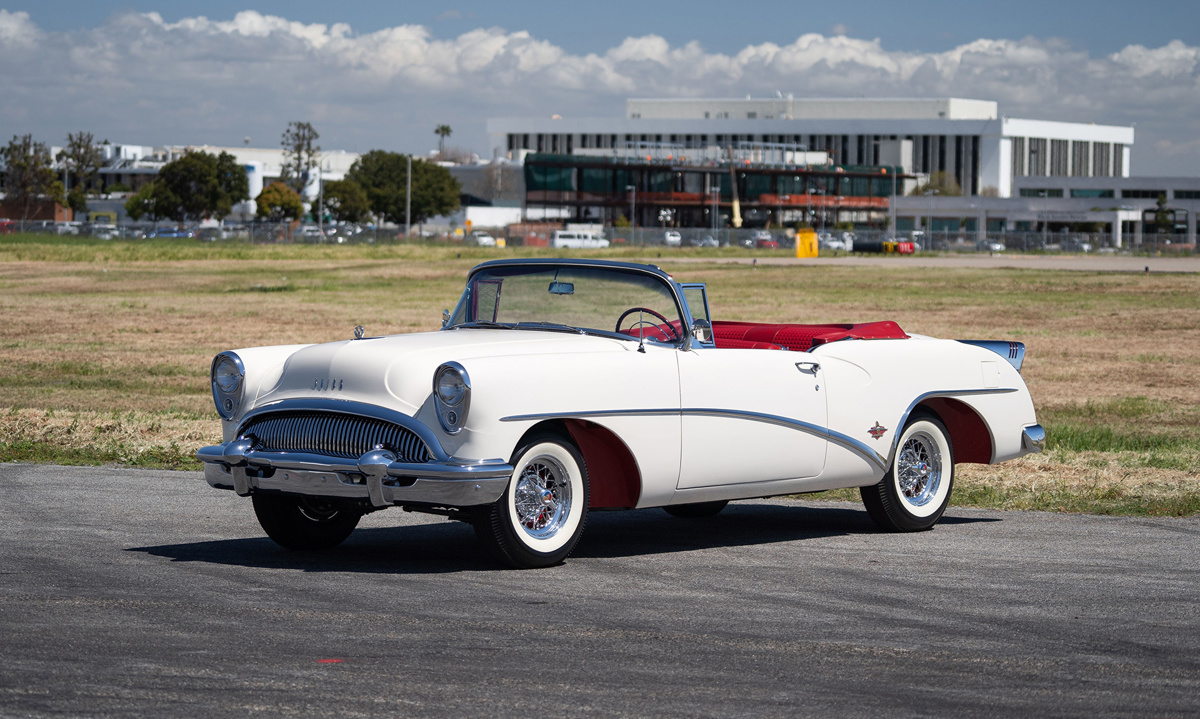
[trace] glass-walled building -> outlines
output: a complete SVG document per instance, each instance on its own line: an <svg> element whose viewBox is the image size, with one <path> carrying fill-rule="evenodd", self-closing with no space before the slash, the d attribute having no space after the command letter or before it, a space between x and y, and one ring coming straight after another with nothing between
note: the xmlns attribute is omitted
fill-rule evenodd
<svg viewBox="0 0 1200 719"><path fill-rule="evenodd" d="M788 97L764 99L628 99L624 118L498 118L487 121L493 157L519 161L528 154L589 155L603 156L637 143L668 144L695 150L717 150L741 143L783 144L823 153L836 165L896 166L917 177L940 171L954 177L966 196L1012 196L1014 183L1028 177L1128 177L1135 130L1131 127L1001 117L997 102L954 98L926 99L796 99Z"/></svg>
<svg viewBox="0 0 1200 719"><path fill-rule="evenodd" d="M891 195L898 189L898 169L885 167L798 164L795 151L782 144L764 145L745 143L721 156L700 157L679 146L642 146L616 156L540 153L527 154L524 159L525 203L527 209L557 210L557 215L574 222L613 224L630 220L639 227L727 227L733 222L735 204L745 227L776 227L806 222L816 227L850 221L861 226L886 226Z"/></svg>

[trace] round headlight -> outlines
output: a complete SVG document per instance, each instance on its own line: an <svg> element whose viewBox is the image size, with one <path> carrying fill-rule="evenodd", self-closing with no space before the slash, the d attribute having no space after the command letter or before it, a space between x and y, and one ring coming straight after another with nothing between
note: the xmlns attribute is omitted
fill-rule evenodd
<svg viewBox="0 0 1200 719"><path fill-rule="evenodd" d="M462 376L457 370L444 366L437 376L436 391L439 399L447 405L456 406L461 403L467 388Z"/></svg>
<svg viewBox="0 0 1200 719"><path fill-rule="evenodd" d="M236 391L242 380L242 373L236 362L229 355L222 355L213 368L213 380L219 390L224 393L232 393Z"/></svg>
<svg viewBox="0 0 1200 719"><path fill-rule="evenodd" d="M471 402L471 381L465 369L456 362L449 362L442 365L436 370L433 380L434 401L442 428L449 434L458 434L465 425Z"/></svg>

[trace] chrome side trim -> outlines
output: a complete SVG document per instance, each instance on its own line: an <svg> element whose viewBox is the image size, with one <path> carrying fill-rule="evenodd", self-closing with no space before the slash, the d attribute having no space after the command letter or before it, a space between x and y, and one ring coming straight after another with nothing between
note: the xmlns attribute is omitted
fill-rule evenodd
<svg viewBox="0 0 1200 719"><path fill-rule="evenodd" d="M575 418L653 416L701 416L733 418L785 427L824 438L863 457L876 466L884 470L891 466L898 446L899 430L895 434L890 445L889 456L885 457L865 443L835 430L799 420L775 415L730 409L700 408L664 409L648 408L624 410L596 410L576 412L556 412L506 416L501 418L500 422L517 422ZM925 400L937 397L952 397L1015 393L1017 388L998 388L992 389L943 390L924 393L912 401L900 417L899 428L904 426L915 407Z"/></svg>
<svg viewBox="0 0 1200 719"><path fill-rule="evenodd" d="M824 438L860 455L880 468L886 468L885 458L864 443L828 428L799 420L775 415L745 411L708 408L684 408L678 409L605 410L593 411L531 414L502 417L501 422L534 421L573 418L647 416L699 416L732 418L780 426Z"/></svg>
<svg viewBox="0 0 1200 719"><path fill-rule="evenodd" d="M973 396L995 394L1005 394L1017 392L1017 388L997 388L993 389L953 390L928 392L919 396L911 402L902 415L891 443L887 466L891 467L898 448L899 439L903 429L916 406L927 399L943 397L950 398L964 396ZM993 448L995 447L995 438L991 428L985 421L983 425L987 428Z"/></svg>

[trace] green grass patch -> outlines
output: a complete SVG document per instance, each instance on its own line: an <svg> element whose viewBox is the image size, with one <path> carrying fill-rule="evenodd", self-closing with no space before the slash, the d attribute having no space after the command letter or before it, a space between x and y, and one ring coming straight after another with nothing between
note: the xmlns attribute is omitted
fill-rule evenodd
<svg viewBox="0 0 1200 719"><path fill-rule="evenodd" d="M184 451L176 444L137 449L121 442L104 443L85 446L63 446L59 443L29 439L0 442L0 462L31 462L70 465L118 465L142 468L182 470L200 470L202 465L191 452Z"/></svg>

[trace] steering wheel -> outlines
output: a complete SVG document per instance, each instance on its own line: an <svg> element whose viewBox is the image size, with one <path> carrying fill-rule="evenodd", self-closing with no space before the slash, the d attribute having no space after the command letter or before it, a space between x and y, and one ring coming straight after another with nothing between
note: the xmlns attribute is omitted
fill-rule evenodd
<svg viewBox="0 0 1200 719"><path fill-rule="evenodd" d="M620 331L621 324L626 317L636 312L640 312L648 314L662 321L662 326L654 325L660 329L665 328L671 332L673 336L673 340L677 341L681 339L680 334L667 318L655 311L648 308L640 307L634 307L623 312L617 321L615 331ZM644 324L651 324L640 321L634 327ZM641 334L644 338L644 329Z"/></svg>

